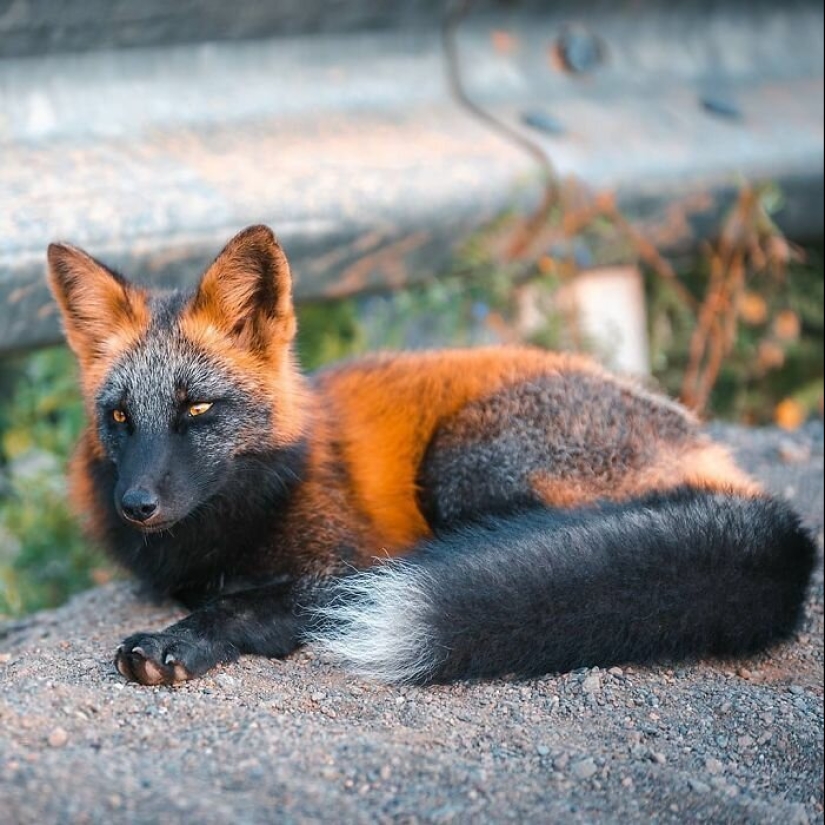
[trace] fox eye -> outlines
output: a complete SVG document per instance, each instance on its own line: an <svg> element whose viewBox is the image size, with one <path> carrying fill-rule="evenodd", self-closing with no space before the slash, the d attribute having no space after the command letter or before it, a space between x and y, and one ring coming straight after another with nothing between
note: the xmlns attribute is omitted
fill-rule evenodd
<svg viewBox="0 0 825 825"><path fill-rule="evenodd" d="M122 424L126 423L127 419L127 414L123 410L118 408L113 410L111 415L113 420L118 424Z"/></svg>
<svg viewBox="0 0 825 825"><path fill-rule="evenodd" d="M209 411L214 404L210 402L201 402L190 405L188 409L188 413L190 417L197 417L202 415Z"/></svg>

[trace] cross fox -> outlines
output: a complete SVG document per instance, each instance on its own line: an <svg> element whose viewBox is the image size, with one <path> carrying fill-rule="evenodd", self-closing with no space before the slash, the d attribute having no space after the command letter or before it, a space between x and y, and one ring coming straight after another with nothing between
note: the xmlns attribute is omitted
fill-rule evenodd
<svg viewBox="0 0 825 825"><path fill-rule="evenodd" d="M282 658L307 641L319 643L358 673L389 682L421 683L501 676L528 677L580 667L752 654L795 633L815 555L815 543L788 504L766 495L678 404L609 374L585 357L514 347L377 355L303 375L292 357L296 325L288 260L270 229L254 225L232 238L191 292L146 290L69 244L52 244L48 251L50 284L61 311L66 337L79 362L88 423L70 466L70 490L91 534L114 558L154 591L180 600L192 613L162 632L138 632L119 645L114 663L124 677L147 685L181 683L246 653Z"/></svg>

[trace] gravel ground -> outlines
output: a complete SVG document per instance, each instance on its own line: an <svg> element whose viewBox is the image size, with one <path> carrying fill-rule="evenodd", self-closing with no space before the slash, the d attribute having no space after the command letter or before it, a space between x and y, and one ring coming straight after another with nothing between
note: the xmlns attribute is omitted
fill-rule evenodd
<svg viewBox="0 0 825 825"><path fill-rule="evenodd" d="M124 683L110 662L121 637L136 629L160 628L180 615L174 606L145 604L128 582L110 585L82 594L64 607L0 629L0 818L3 823L124 823L429 822L813 822L823 819L823 578L821 558L798 640L770 654L741 662L710 661L677 667L593 669L524 682L501 681L430 688L389 688L351 678L308 649L284 662L249 657L178 688L146 688ZM743 463L775 491L791 498L823 541L823 430L820 422L794 434L715 427L716 434L733 445Z"/></svg>

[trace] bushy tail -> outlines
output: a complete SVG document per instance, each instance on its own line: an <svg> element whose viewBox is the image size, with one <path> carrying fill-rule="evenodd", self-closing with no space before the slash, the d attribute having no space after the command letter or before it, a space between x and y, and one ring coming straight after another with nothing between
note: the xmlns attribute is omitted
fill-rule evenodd
<svg viewBox="0 0 825 825"><path fill-rule="evenodd" d="M747 655L791 635L798 624L816 552L814 543L791 508L781 501L682 489L627 503L563 512L539 509L466 527L428 542L404 560L386 563L337 581L316 613L311 637L362 675L390 682L436 682L511 674L524 677L591 666L681 659L707 655Z"/></svg>

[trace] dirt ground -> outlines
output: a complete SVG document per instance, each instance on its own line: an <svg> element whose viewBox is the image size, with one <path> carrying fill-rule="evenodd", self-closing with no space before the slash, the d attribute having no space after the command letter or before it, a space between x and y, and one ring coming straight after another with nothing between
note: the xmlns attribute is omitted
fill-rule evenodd
<svg viewBox="0 0 825 825"><path fill-rule="evenodd" d="M0 823L166 823L557 822L815 822L823 819L823 578L821 554L803 629L794 644L743 662L710 661L676 667L593 669L523 682L500 681L429 688L389 688L352 678L308 649L284 662L250 657L177 688L147 688L125 683L111 663L120 638L137 629L161 628L181 614L174 606L146 604L129 583L112 584L82 594L64 607L0 628ZM816 423L795 434L716 427L716 433L733 445L743 463L776 492L792 499L823 542L823 428Z"/></svg>

